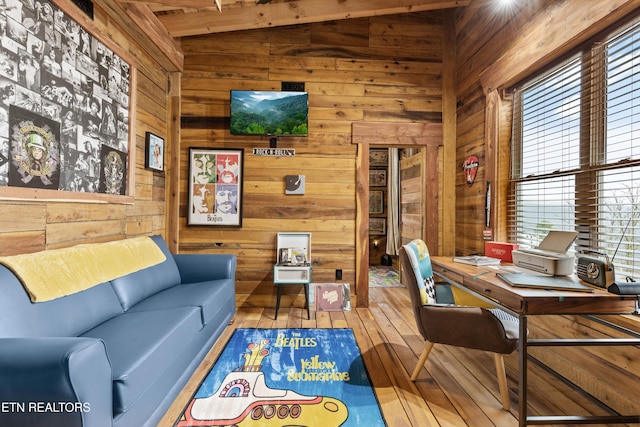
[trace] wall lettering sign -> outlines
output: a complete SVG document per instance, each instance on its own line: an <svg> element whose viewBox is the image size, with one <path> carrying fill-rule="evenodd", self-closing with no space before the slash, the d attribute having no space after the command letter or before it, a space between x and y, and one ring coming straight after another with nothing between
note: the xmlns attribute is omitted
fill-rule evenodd
<svg viewBox="0 0 640 427"><path fill-rule="evenodd" d="M295 149L290 149L268 148L253 148L253 156L261 156L294 157L295 155Z"/></svg>

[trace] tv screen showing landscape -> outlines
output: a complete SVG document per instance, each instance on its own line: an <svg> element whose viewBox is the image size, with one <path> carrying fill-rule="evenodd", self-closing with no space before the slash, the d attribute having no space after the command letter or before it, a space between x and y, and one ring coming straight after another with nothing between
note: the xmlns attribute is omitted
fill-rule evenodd
<svg viewBox="0 0 640 427"><path fill-rule="evenodd" d="M248 91L232 90L230 106L230 131L232 135L308 136L308 92Z"/></svg>

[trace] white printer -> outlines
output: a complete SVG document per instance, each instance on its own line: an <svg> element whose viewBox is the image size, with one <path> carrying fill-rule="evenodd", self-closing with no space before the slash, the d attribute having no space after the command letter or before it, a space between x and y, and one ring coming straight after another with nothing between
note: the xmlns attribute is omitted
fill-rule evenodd
<svg viewBox="0 0 640 427"><path fill-rule="evenodd" d="M542 273L553 275L569 275L574 273L574 256L566 253L577 237L577 232L573 231L565 231L551 230L539 245L532 249L518 249L512 251L513 263L520 267Z"/></svg>

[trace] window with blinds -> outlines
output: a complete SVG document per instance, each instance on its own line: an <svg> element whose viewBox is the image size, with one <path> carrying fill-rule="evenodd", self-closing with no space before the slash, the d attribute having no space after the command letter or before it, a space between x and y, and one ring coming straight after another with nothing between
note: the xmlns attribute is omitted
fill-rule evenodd
<svg viewBox="0 0 640 427"><path fill-rule="evenodd" d="M508 206L510 240L524 247L536 246L550 229L578 231L578 238L572 250L576 252L594 251L614 259L617 280L623 280L626 275L640 281L640 151L640 25L634 24L622 30L519 87L515 89L511 170Z"/></svg>

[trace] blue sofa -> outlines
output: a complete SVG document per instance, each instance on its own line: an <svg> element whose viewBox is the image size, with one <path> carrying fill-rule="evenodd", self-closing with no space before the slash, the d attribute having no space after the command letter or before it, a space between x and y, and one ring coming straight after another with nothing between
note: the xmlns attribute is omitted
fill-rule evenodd
<svg viewBox="0 0 640 427"><path fill-rule="evenodd" d="M171 254L161 236L152 236L167 258L161 263L95 286L83 291L46 302L32 302L18 278L5 266L0 265L0 426L92 427L113 426L155 426L228 324L235 313L235 281L236 259L234 255L218 254Z"/></svg>

